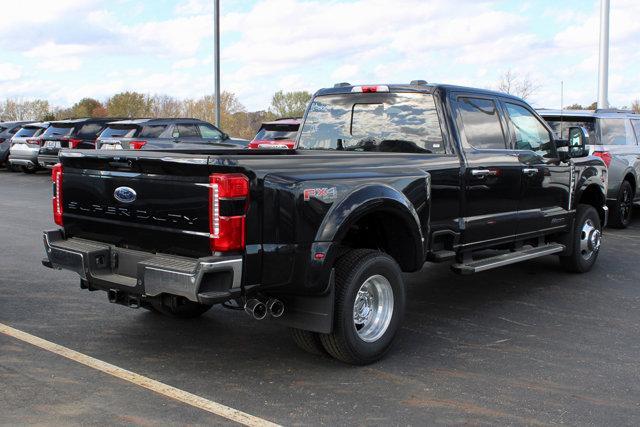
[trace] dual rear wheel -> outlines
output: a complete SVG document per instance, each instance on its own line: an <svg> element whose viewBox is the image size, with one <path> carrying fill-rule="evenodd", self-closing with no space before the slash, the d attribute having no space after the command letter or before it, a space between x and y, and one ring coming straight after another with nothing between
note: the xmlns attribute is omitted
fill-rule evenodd
<svg viewBox="0 0 640 427"><path fill-rule="evenodd" d="M335 284L336 300L333 333L322 334L296 329L291 330L292 337L298 346L310 353L319 354L327 353L337 359L349 364L362 365L377 361L388 351L399 328L404 314L405 302L405 291L400 269L395 260L382 252L366 249L356 249L346 253L335 264Z"/></svg>

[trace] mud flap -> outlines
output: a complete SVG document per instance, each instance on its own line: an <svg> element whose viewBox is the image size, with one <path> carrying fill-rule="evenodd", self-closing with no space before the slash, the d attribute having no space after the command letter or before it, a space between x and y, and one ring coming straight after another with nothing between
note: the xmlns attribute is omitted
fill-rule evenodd
<svg viewBox="0 0 640 427"><path fill-rule="evenodd" d="M315 296L280 296L285 303L285 312L281 317L273 320L275 322L285 326L320 333L331 333L333 328L335 296L334 270L332 270L330 276L328 289L323 295Z"/></svg>

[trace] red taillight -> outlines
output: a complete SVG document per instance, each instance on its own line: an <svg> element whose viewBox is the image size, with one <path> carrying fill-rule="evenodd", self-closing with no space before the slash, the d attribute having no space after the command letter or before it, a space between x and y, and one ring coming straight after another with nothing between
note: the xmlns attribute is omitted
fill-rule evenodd
<svg viewBox="0 0 640 427"><path fill-rule="evenodd" d="M69 146L69 148L74 149L76 149L82 142L82 140L81 139L71 138L68 140Z"/></svg>
<svg viewBox="0 0 640 427"><path fill-rule="evenodd" d="M607 168L611 165L612 158L611 154L607 151L594 151L593 155L601 158L604 162Z"/></svg>
<svg viewBox="0 0 640 427"><path fill-rule="evenodd" d="M62 186L63 170L62 165L59 163L52 168L53 196L52 201L54 221L58 226L63 226L63 201Z"/></svg>
<svg viewBox="0 0 640 427"><path fill-rule="evenodd" d="M129 144L130 148L134 150L138 150L142 149L142 147L146 145L147 141L131 141Z"/></svg>
<svg viewBox="0 0 640 427"><path fill-rule="evenodd" d="M209 203L210 245L212 251L224 252L241 250L245 248L245 224L249 193L249 181L247 177L241 174L214 174L210 176Z"/></svg>
<svg viewBox="0 0 640 427"><path fill-rule="evenodd" d="M42 140L40 139L28 139L27 138L26 143L32 145L36 145L40 146L42 142Z"/></svg>

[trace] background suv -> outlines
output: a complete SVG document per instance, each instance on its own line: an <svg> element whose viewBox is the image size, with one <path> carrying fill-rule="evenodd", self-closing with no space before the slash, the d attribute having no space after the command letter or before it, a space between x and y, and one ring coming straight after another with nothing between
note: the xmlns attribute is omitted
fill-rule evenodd
<svg viewBox="0 0 640 427"><path fill-rule="evenodd" d="M608 167L609 182L607 200L610 210L610 225L617 228L624 228L630 223L633 205L640 197L639 187L640 165L640 115L628 111L606 109L594 110L538 110L540 114L551 126L557 134L562 134L562 138L567 138L569 126L583 126L589 131L589 148L591 154L601 157Z"/></svg>
<svg viewBox="0 0 640 427"><path fill-rule="evenodd" d="M84 118L80 119L65 120L52 122L42 136L43 141L43 145L39 152L38 160L39 166L50 168L54 166L58 161L58 153L61 148L82 149L91 149L95 148L96 140L98 136L114 118Z"/></svg>
<svg viewBox="0 0 640 427"><path fill-rule="evenodd" d="M238 139L233 139L210 123L196 119L132 119L112 122L106 127L97 140L96 149L168 149L173 150L210 148L208 147L229 148L245 148L249 141Z"/></svg>
<svg viewBox="0 0 640 427"><path fill-rule="evenodd" d="M301 121L300 119L286 119L282 118L275 121L262 123L261 127L256 135L249 145L250 149L265 148L284 148L293 149L294 147L297 134Z"/></svg>
<svg viewBox="0 0 640 427"><path fill-rule="evenodd" d="M10 140L13 136L20 128L25 122L0 122L0 166L8 165L8 160L10 148Z"/></svg>
<svg viewBox="0 0 640 427"><path fill-rule="evenodd" d="M9 160L12 167L17 168L21 168L26 173L34 173L39 169L38 160L39 151L42 144L42 135L46 130L49 125L48 122L37 123L23 124L11 139L11 144Z"/></svg>

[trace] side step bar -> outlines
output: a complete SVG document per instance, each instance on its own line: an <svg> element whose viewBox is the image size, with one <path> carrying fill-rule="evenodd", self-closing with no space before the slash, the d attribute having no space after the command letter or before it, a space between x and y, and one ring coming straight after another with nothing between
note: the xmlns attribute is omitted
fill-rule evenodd
<svg viewBox="0 0 640 427"><path fill-rule="evenodd" d="M525 249L480 260L472 261L465 263L457 263L452 265L451 269L455 272L463 275L467 275L484 271L544 256L560 253L565 249L564 245L555 243L542 246Z"/></svg>

